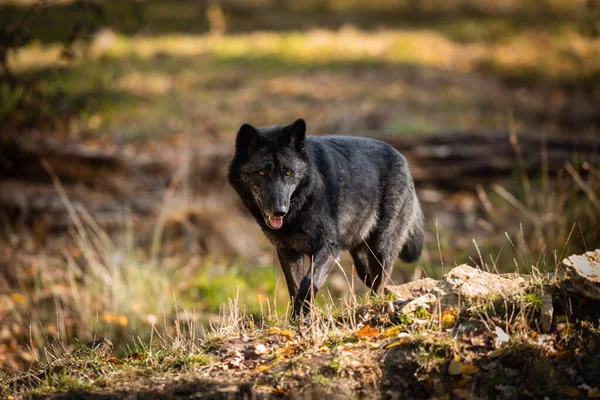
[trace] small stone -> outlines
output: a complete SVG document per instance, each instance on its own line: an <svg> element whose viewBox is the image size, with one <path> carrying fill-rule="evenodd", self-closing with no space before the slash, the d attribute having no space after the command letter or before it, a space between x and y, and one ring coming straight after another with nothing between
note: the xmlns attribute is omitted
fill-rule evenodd
<svg viewBox="0 0 600 400"><path fill-rule="evenodd" d="M500 327L496 327L495 331L497 337L495 342L497 348L498 347L507 342L510 341L510 336L506 333Z"/></svg>
<svg viewBox="0 0 600 400"><path fill-rule="evenodd" d="M268 352L268 351L267 347L262 344L257 344L255 348L255 353L259 355L262 355Z"/></svg>

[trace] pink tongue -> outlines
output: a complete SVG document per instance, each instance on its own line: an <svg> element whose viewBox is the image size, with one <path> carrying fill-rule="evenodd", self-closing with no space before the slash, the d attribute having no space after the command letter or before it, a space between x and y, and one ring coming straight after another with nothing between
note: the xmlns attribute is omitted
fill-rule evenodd
<svg viewBox="0 0 600 400"><path fill-rule="evenodd" d="M281 228L281 227L283 224L283 217L275 217L269 216L269 223L272 228L277 229Z"/></svg>

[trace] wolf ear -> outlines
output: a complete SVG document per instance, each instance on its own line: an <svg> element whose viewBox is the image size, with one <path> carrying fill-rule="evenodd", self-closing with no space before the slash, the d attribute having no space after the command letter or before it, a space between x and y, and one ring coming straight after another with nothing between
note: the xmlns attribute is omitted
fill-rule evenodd
<svg viewBox="0 0 600 400"><path fill-rule="evenodd" d="M258 145L260 141L260 138L258 130L249 124L245 123L240 128L237 134L236 143L236 152L249 153L255 150Z"/></svg>
<svg viewBox="0 0 600 400"><path fill-rule="evenodd" d="M293 123L283 128L291 146L293 146L298 151L303 151L305 142L306 130L306 122L302 119L298 119Z"/></svg>

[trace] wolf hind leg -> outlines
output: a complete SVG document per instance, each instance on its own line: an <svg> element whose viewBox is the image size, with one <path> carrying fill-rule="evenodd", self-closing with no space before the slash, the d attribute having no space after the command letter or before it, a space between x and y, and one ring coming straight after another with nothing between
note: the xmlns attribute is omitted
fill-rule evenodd
<svg viewBox="0 0 600 400"><path fill-rule="evenodd" d="M376 251L376 246L370 244L365 241L350 251L356 267L360 279L364 282L366 286L370 288L373 294L378 295L383 294L383 289L391 273L393 261L390 257L384 258L383 254Z"/></svg>

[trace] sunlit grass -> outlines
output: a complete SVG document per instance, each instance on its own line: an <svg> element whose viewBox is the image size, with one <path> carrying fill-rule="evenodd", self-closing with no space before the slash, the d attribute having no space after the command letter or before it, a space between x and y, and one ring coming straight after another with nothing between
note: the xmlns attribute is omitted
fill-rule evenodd
<svg viewBox="0 0 600 400"><path fill-rule="evenodd" d="M491 63L506 69L519 68L534 68L541 75L550 78L588 74L600 70L600 42L583 36L574 30L555 34L536 31L525 31L503 43L461 43L450 40L442 34L429 29L363 31L350 27L338 30L315 30L289 33L273 32L259 32L218 37L207 35L167 35L148 37L134 37L117 36L111 46L105 49L106 56L126 59L131 56L150 58L157 55L186 56L210 55L219 58L241 58L248 59L270 57L292 64L322 64L357 61L370 62L409 63L465 72L484 62ZM57 46L43 46L38 44L20 52L12 60L15 70L25 70L49 66L60 61Z"/></svg>
<svg viewBox="0 0 600 400"><path fill-rule="evenodd" d="M84 56L70 63L60 60L60 49L55 45L32 44L11 57L11 68L29 79L40 79L38 86L56 114L78 112L85 128L94 131L111 130L123 138L162 136L181 133L204 134L192 121L212 119L208 116L221 115L212 124L210 133L234 131L234 119L248 110L248 105L261 98L261 107L253 107L255 118L274 123L322 108L321 102L327 102L330 111L341 100L352 100L360 103L367 109L375 104L403 102L402 106L393 108L402 113L381 126L397 132L434 130L443 127L474 128L504 125L506 108L504 100L487 98L488 90L476 86L489 85L506 78L529 86L541 81L587 85L600 73L600 41L587 38L574 29L561 32L526 30L505 40L489 41L457 41L434 29L382 29L373 32L346 26L338 30L315 29L304 32L258 32L220 36L208 35L174 34L132 37L103 33L102 45L93 43ZM422 77L413 84L408 76L375 85L351 77L354 68L392 71L393 66L406 69L418 69ZM292 100L286 107L269 107L269 98L280 104L279 98ZM477 104L499 102L499 107L486 107L483 112L474 111ZM434 92L428 86L428 82L437 87ZM469 75L470 84L460 77ZM315 104L308 103L303 99L315 99ZM427 73L436 75L427 80Z"/></svg>

